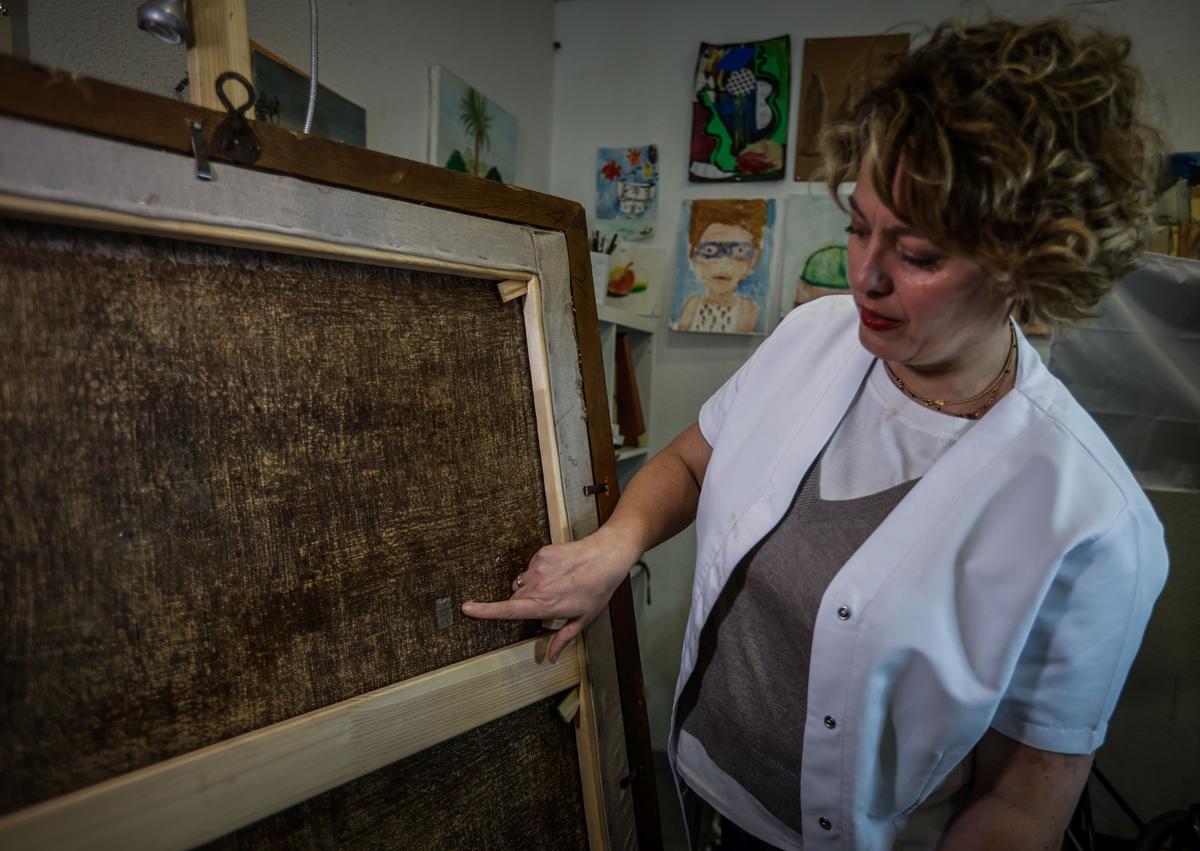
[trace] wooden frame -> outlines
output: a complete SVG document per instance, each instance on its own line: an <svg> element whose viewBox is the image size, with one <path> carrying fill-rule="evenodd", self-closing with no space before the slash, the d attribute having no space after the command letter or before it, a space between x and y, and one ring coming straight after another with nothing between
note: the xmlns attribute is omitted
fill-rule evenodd
<svg viewBox="0 0 1200 851"><path fill-rule="evenodd" d="M218 162L220 173L261 180L267 170L373 193L381 204L392 198L417 203L436 214L443 210L540 229L528 231L533 263L512 261L488 267L452 261L434 251L422 256L405 252L403 244L340 246L298 232L270 233L181 218L139 216L135 210L81 206L40 193L3 192L0 211L79 224L84 219L111 229L164 233L179 237L391 265L436 269L498 280L506 297L520 297L523 273L527 335L532 339L578 345L581 360L557 377L543 347L531 367L540 435L563 437L590 455L590 464L569 474L558 464L557 451L543 458L554 541L587 534L611 512L616 484L582 210L576 204L319 139L298 140L295 133L276 127L257 127L265 148L261 168L251 171ZM589 628L583 650L575 655L575 678L582 684L577 725L591 847L652 847L657 844L657 814L629 588L625 582L608 611ZM204 109L42 69L14 60L0 59L0 72L9 83L0 94L0 113L47 123L60 124L172 151L145 153L184 164L178 154L189 151L187 125L196 120L211 130L220 116ZM6 843L37 809L63 803L63 798L0 819L0 836ZM571 281L549 304L545 301L538 274ZM394 700L393 688L414 694L414 680L382 690ZM608 484L597 496L584 495L582 484ZM578 394L559 406L557 395ZM461 663L470 669L487 656ZM268 727L247 736L267 735ZM121 785L130 775L110 782Z"/></svg>

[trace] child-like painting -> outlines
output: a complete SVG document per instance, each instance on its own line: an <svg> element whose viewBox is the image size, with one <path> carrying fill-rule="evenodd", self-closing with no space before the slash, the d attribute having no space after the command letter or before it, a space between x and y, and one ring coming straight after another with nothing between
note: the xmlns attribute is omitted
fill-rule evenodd
<svg viewBox="0 0 1200 851"><path fill-rule="evenodd" d="M693 118L690 157L689 180L695 182L771 180L783 178L788 131L790 41L787 35L765 41L722 45L702 44L697 61L693 87Z"/></svg>
<svg viewBox="0 0 1200 851"><path fill-rule="evenodd" d="M600 231L608 235L617 234L622 241L650 239L653 235L657 216L657 191L658 187L657 146L652 144L643 146L598 149L596 213Z"/></svg>
<svg viewBox="0 0 1200 851"><path fill-rule="evenodd" d="M823 186L810 185L810 192L787 198L786 217L782 238L784 246L783 266L784 270L781 300L781 315L796 307L822 295L849 293L847 269L847 227L850 221L848 214L831 199Z"/></svg>
<svg viewBox="0 0 1200 851"><path fill-rule="evenodd" d="M667 252L663 249L618 243L613 255L607 288L606 303L611 306L634 314L656 316L661 314L662 308Z"/></svg>
<svg viewBox="0 0 1200 851"><path fill-rule="evenodd" d="M760 334L765 332L775 206L773 200L755 199L704 199L684 202L680 231L675 287L670 328L679 331L736 334Z"/></svg>

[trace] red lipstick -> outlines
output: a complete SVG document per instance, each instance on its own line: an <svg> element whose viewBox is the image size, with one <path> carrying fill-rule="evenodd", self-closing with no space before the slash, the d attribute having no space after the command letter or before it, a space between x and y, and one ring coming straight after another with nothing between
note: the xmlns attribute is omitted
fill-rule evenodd
<svg viewBox="0 0 1200 851"><path fill-rule="evenodd" d="M863 324L871 330L880 332L892 330L896 328L901 324L899 321L887 318L873 312L864 307L860 307L860 318Z"/></svg>

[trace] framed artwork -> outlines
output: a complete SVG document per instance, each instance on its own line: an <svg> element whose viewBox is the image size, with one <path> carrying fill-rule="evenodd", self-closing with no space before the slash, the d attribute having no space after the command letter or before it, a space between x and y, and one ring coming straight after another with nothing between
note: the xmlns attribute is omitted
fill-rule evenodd
<svg viewBox="0 0 1200 851"><path fill-rule="evenodd" d="M596 182L597 186L596 216L599 229L610 236L615 234L624 240L644 240L653 236L658 212L658 152L656 144L632 147L598 149Z"/></svg>
<svg viewBox="0 0 1200 851"><path fill-rule="evenodd" d="M429 162L449 169L510 184L516 180L518 123L514 116L443 66L435 65L431 67L431 113L429 147Z"/></svg>
<svg viewBox="0 0 1200 851"><path fill-rule="evenodd" d="M419 836L421 847L600 849L659 846L653 774L630 775L651 758L628 587L551 666L541 622L472 620L461 615L462 601L507 599L515 577L543 545L587 536L611 513L615 494L588 486L617 480L584 226L575 203L269 125L256 126L263 156L246 167L209 145L215 181L199 183L185 126L213 115L193 105L0 57L0 340L0 490L9 530L0 539L0 616L7 632L0 702L0 847L362 848ZM69 126L41 122L47 109Z"/></svg>
<svg viewBox="0 0 1200 851"><path fill-rule="evenodd" d="M676 331L736 334L765 334L775 210L775 200L757 199L698 199L684 202L678 241L674 289L669 328Z"/></svg>
<svg viewBox="0 0 1200 851"><path fill-rule="evenodd" d="M788 128L790 41L788 35L764 41L721 45L701 44L694 75L689 180L695 182L719 182L781 179L784 175Z"/></svg>
<svg viewBox="0 0 1200 851"><path fill-rule="evenodd" d="M282 126L297 131L302 131L307 110L310 76L251 40L251 65L256 97L255 116L258 120ZM367 146L366 110L318 82L312 128L312 134L362 147Z"/></svg>
<svg viewBox="0 0 1200 851"><path fill-rule="evenodd" d="M662 249L619 243L612 256L605 302L611 306L637 314L651 316L660 315L665 279L666 251Z"/></svg>
<svg viewBox="0 0 1200 851"><path fill-rule="evenodd" d="M781 315L802 304L824 295L849 292L847 269L847 231L851 218L829 196L823 186L813 185L811 193L788 197L786 201L786 219L784 227L784 269L780 308ZM843 198L850 194L852 186L842 185Z"/></svg>
<svg viewBox="0 0 1200 851"><path fill-rule="evenodd" d="M794 177L795 181L809 181L820 164L818 145L821 129L830 116L836 113L865 83L885 70L889 65L909 50L910 36L906 32L874 36L806 39L804 46Z"/></svg>

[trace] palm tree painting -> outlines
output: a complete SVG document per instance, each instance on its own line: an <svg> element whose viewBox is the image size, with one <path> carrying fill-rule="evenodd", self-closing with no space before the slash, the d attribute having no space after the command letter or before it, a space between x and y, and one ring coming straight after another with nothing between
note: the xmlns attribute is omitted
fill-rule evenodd
<svg viewBox="0 0 1200 851"><path fill-rule="evenodd" d="M490 146L489 131L493 120L488 112L488 101L475 88L469 88L467 94L461 99L459 121L464 131L474 139L474 153L470 165L471 173L475 176L480 176L480 148Z"/></svg>
<svg viewBox="0 0 1200 851"><path fill-rule="evenodd" d="M433 119L431 125L429 158L431 162L453 170L504 182L513 182L516 168L517 121L512 115L444 67L433 66L431 78Z"/></svg>

